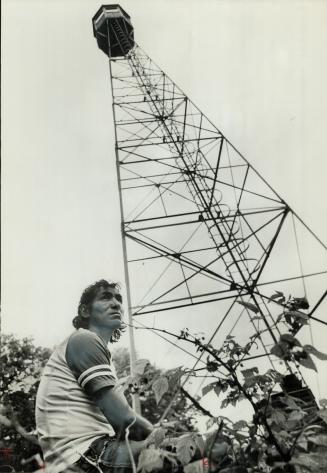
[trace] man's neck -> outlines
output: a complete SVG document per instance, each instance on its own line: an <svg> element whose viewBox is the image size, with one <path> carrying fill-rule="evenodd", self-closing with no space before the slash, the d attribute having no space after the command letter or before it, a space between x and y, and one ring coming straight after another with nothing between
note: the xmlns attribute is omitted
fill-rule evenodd
<svg viewBox="0 0 327 473"><path fill-rule="evenodd" d="M112 329L105 328L105 329L98 327L90 325L89 328L89 330L96 334L107 344L108 344L111 338L113 331Z"/></svg>

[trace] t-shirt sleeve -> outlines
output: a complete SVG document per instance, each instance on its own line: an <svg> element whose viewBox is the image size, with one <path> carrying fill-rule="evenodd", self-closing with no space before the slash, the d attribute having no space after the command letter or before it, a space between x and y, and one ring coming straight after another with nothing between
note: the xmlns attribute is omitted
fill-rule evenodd
<svg viewBox="0 0 327 473"><path fill-rule="evenodd" d="M69 338L66 349L66 361L81 388L85 390L87 394L91 396L104 387L114 387L117 381L113 365L112 365L110 352L97 336L91 332L87 331L83 332L76 332Z"/></svg>

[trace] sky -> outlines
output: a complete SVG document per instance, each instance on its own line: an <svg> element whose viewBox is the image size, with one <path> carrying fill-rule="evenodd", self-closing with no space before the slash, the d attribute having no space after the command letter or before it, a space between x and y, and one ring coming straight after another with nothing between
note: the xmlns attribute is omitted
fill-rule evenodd
<svg viewBox="0 0 327 473"><path fill-rule="evenodd" d="M37 344L51 347L60 342L69 332L81 292L90 282L105 277L124 283L118 190L116 175L109 75L106 57L98 48L92 32L91 18L102 4L93 0L2 0L2 229L2 331L20 336L33 336ZM327 58L324 47L327 41L327 3L319 0L304 1L170 0L126 0L121 5L131 16L137 42L225 134L323 241L327 239L325 184L326 169L325 140L327 125ZM144 343L144 334L137 334L136 343L139 356L150 358L162 368L184 363L184 358L153 336ZM321 325L312 327L318 349L324 350L325 333ZM327 380L319 377L321 396L327 398Z"/></svg>

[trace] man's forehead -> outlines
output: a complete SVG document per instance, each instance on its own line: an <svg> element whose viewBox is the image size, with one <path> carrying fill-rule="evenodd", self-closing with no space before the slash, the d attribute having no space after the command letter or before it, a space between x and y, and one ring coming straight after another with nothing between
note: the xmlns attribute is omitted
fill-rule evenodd
<svg viewBox="0 0 327 473"><path fill-rule="evenodd" d="M115 294L113 295L120 294L120 292L119 288L113 287L113 286L111 287L101 287L98 289L96 294L97 296L102 295L106 293Z"/></svg>

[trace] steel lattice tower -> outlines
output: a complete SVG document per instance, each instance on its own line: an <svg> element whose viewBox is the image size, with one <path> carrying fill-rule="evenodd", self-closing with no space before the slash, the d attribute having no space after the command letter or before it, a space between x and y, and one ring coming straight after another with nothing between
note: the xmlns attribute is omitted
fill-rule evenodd
<svg viewBox="0 0 327 473"><path fill-rule="evenodd" d="M215 329L211 339L222 331L224 335L238 332L240 339L248 340L252 333L260 333L261 348L256 346L249 354L249 359L268 355L271 360L270 347L278 341L282 328L278 322L281 306L270 300L271 293L278 290L298 296L306 296L310 303L310 310L303 310L303 319L319 320L319 312L326 301L326 247L224 135L147 55L134 41L133 28L129 17L119 5L102 6L93 19L94 34L100 47L109 58L116 143L116 157L122 216L122 229L130 311L134 321L142 316L154 314L173 314L174 321L178 321L178 310L187 311L206 305L209 314L215 311ZM228 324L225 332L222 324Z"/></svg>

